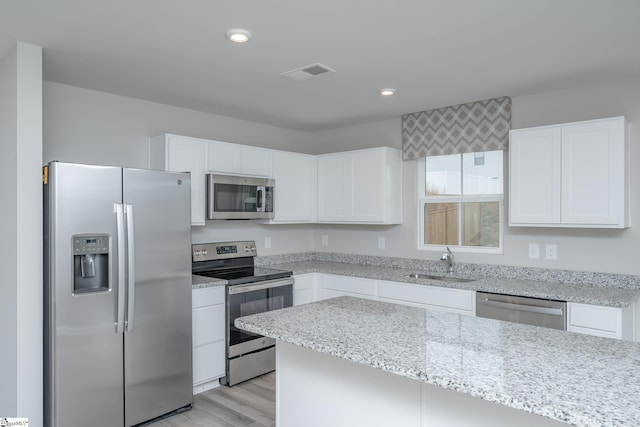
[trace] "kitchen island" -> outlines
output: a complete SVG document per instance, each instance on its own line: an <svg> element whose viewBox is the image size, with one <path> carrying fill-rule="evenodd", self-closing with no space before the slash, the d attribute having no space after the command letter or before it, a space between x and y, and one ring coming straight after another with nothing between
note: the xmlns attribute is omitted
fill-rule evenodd
<svg viewBox="0 0 640 427"><path fill-rule="evenodd" d="M279 427L300 426L389 426L525 426L547 427L567 425L586 426L640 426L640 344L576 334L561 331L350 297L340 297L323 301L237 319L236 327L277 339L277 423Z"/></svg>

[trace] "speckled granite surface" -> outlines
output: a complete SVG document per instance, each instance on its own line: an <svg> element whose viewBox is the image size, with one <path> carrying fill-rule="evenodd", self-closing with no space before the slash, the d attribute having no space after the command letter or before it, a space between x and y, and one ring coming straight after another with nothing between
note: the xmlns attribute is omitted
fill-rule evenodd
<svg viewBox="0 0 640 427"><path fill-rule="evenodd" d="M202 276L196 275L192 275L192 289L197 289L210 287L217 286L224 286L229 282L226 280L218 279Z"/></svg>
<svg viewBox="0 0 640 427"><path fill-rule="evenodd" d="M448 282L423 279L407 278L409 273L427 273L439 275L448 275L444 271L444 264L440 261L314 252L315 253L289 254L256 258L256 265L260 266L293 271L295 275L314 272L391 281L508 294L622 308L629 306L640 298L640 280L637 276L587 272L578 272L535 268L457 263L453 276L478 279L472 282ZM225 285L227 281L193 275L193 289Z"/></svg>
<svg viewBox="0 0 640 427"><path fill-rule="evenodd" d="M457 391L574 425L587 427L640 426L640 344L571 333L549 329L350 297L340 297L332 299L236 319L236 326L249 331L382 370Z"/></svg>
<svg viewBox="0 0 640 427"><path fill-rule="evenodd" d="M576 271L514 266L465 263L455 263L455 270L457 274L478 277L493 277L575 284L587 284L595 286L634 289L640 290L640 276L583 271ZM427 271L440 274L445 273L445 264L436 260L373 256L364 255L316 252L276 255L256 258L256 265L270 266L277 264L295 263L307 261L334 262L353 264L364 266L409 269L417 271Z"/></svg>
<svg viewBox="0 0 640 427"><path fill-rule="evenodd" d="M635 302L640 296L640 290L623 288L604 287L582 284L563 283L544 281L478 276L467 274L453 273L454 277L471 278L479 277L473 282L452 282L412 278L406 277L411 273L428 271L393 267L382 267L366 265L320 261L304 261L292 263L271 265L276 268L291 270L296 274L315 272L398 282L489 292L500 293L581 303L623 308Z"/></svg>

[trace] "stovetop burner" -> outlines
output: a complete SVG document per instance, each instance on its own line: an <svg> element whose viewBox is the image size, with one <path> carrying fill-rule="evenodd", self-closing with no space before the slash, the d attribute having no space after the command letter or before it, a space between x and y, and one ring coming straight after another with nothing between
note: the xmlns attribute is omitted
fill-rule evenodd
<svg viewBox="0 0 640 427"><path fill-rule="evenodd" d="M238 242L230 242L199 244L192 245L192 273L198 275L214 278L228 280L230 285L249 283L291 277L292 271L274 269L254 266L254 258L257 254L254 241L240 241Z"/></svg>

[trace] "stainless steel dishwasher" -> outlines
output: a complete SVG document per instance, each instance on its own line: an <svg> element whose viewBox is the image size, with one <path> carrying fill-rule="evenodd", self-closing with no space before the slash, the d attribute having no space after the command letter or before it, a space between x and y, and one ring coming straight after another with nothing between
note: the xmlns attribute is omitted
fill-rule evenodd
<svg viewBox="0 0 640 427"><path fill-rule="evenodd" d="M476 316L507 321L564 330L566 330L566 302L560 301L515 296L511 295L477 292L476 295Z"/></svg>

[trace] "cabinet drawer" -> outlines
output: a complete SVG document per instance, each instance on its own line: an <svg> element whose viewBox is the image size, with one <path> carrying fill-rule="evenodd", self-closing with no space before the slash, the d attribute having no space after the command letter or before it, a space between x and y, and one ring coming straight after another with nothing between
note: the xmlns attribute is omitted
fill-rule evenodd
<svg viewBox="0 0 640 427"><path fill-rule="evenodd" d="M193 381L194 385L207 381L225 376L225 341L223 340L193 348Z"/></svg>
<svg viewBox="0 0 640 427"><path fill-rule="evenodd" d="M311 274L295 275L293 276L295 281L294 284L294 290L310 289L313 288L314 277L314 273L309 273Z"/></svg>
<svg viewBox="0 0 640 427"><path fill-rule="evenodd" d="M458 313L473 314L475 307L475 293L471 291L430 286L408 284L393 282L386 282L380 281L378 285L378 294L380 298L390 299L409 304L453 311Z"/></svg>
<svg viewBox="0 0 640 427"><path fill-rule="evenodd" d="M225 303L225 286L217 286L215 287L197 289L192 290L192 308L196 308L208 306Z"/></svg>
<svg viewBox="0 0 640 427"><path fill-rule="evenodd" d="M192 317L193 321L192 326L193 346L199 345L225 339L225 332L224 328L225 322L225 307L223 303L217 305L199 308L192 310Z"/></svg>
<svg viewBox="0 0 640 427"><path fill-rule="evenodd" d="M322 288L335 291L365 295L375 297L377 293L377 282L376 280L342 276L328 275L322 275Z"/></svg>
<svg viewBox="0 0 640 427"><path fill-rule="evenodd" d="M568 303L568 329L577 332L584 332L577 329L589 329L606 333L605 337L609 334L620 334L621 320L621 309L615 308L590 305L573 303Z"/></svg>
<svg viewBox="0 0 640 427"><path fill-rule="evenodd" d="M312 289L303 289L299 290L294 290L293 297L293 305L295 306L312 302L313 298Z"/></svg>

